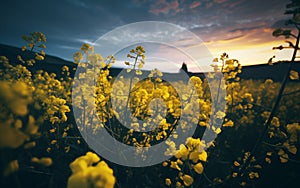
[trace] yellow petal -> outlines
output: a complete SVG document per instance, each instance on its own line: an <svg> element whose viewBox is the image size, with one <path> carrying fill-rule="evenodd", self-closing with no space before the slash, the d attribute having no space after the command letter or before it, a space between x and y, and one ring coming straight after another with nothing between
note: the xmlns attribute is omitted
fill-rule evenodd
<svg viewBox="0 0 300 188"><path fill-rule="evenodd" d="M290 76L289 76L291 80L298 80L299 79L299 75L298 72L297 72L293 70L290 71Z"/></svg>
<svg viewBox="0 0 300 188"><path fill-rule="evenodd" d="M86 177L86 174L83 172L78 172L80 173L76 173L70 176L68 180L67 187L68 188L87 188L89 187L88 180Z"/></svg>
<svg viewBox="0 0 300 188"><path fill-rule="evenodd" d="M171 184L171 180L168 178L165 179L165 184L168 186L172 185Z"/></svg>
<svg viewBox="0 0 300 188"><path fill-rule="evenodd" d="M231 120L228 121L224 124L222 125L225 127L232 127L234 124L235 123Z"/></svg>
<svg viewBox="0 0 300 188"><path fill-rule="evenodd" d="M199 174L202 174L204 169L202 163L197 163L194 167L194 171Z"/></svg>
<svg viewBox="0 0 300 188"><path fill-rule="evenodd" d="M44 60L44 57L42 55L38 55L38 53L35 58L36 60L40 60L40 61Z"/></svg>
<svg viewBox="0 0 300 188"><path fill-rule="evenodd" d="M182 179L183 181L185 186L190 186L193 182L194 181L192 177L189 175L185 175L181 177L183 178Z"/></svg>
<svg viewBox="0 0 300 188"><path fill-rule="evenodd" d="M207 160L207 156L208 158L207 153L206 151L202 151L202 152L199 156L199 160L206 162Z"/></svg>

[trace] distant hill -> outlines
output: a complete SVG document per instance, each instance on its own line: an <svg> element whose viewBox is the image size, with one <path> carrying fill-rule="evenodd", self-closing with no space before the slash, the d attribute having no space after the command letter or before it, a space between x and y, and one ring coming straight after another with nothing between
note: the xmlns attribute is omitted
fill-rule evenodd
<svg viewBox="0 0 300 188"><path fill-rule="evenodd" d="M61 58L49 55L46 55L44 60L40 61L36 60L36 64L32 67L28 67L29 70L45 70L49 72L59 73L61 72L61 68L66 65L67 66L71 68L76 67L76 66L77 65L72 62L65 60ZM19 48L7 45L1 44L0 45L0 56L6 56L11 64L18 64L20 63L18 59L17 58L18 55L21 55L24 60L33 59L35 58L35 53L27 50L23 51Z"/></svg>
<svg viewBox="0 0 300 188"><path fill-rule="evenodd" d="M290 62L281 61L281 62L274 63L273 65L261 64L260 65L244 66L240 75L241 78L246 79L266 79L270 78L271 79L274 81L280 81L283 79L284 75L286 72L290 63ZM300 73L300 62L298 61L296 61L296 62L292 64L292 70L294 70Z"/></svg>
<svg viewBox="0 0 300 188"><path fill-rule="evenodd" d="M289 62L278 62L271 65L263 64L247 66L244 66L242 72L239 76L243 79L267 79L269 78L275 81L281 81L288 67ZM37 61L35 65L29 68L31 70L39 70L41 69L50 72L60 73L62 67L65 65L71 68L76 67L76 64L70 61L65 60L61 58L49 55L46 55L44 61ZM18 63L17 55L22 55L23 59L35 58L35 53L27 51L23 51L19 48L7 45L0 44L0 56L6 56L12 64ZM118 75L122 70L121 68L112 68L110 73L114 76ZM292 65L294 70L300 72L300 62L298 61ZM203 75L200 73L195 73L187 72L190 76L194 75L202 77ZM176 73L168 73L168 75L176 79ZM183 71L187 71L187 69L184 65L182 68Z"/></svg>

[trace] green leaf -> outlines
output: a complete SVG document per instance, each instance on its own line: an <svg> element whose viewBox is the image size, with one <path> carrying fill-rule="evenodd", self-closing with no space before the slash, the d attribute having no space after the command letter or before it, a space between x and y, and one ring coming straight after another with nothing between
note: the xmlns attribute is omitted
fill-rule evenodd
<svg viewBox="0 0 300 188"><path fill-rule="evenodd" d="M274 37L279 37L281 34L282 36L283 30L280 28L276 29L275 29L272 34Z"/></svg>
<svg viewBox="0 0 300 188"><path fill-rule="evenodd" d="M286 37L284 38L289 38L291 34L291 30L283 30L282 36L283 35Z"/></svg>

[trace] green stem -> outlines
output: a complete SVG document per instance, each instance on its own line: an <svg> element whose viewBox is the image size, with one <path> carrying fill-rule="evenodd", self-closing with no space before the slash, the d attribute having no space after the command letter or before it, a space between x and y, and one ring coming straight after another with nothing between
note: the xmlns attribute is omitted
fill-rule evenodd
<svg viewBox="0 0 300 188"><path fill-rule="evenodd" d="M219 97L220 89L222 81L222 77L223 78L222 76L219 80L218 89L216 100L217 103L219 103ZM223 74L223 72L225 64L225 60L222 60L221 74Z"/></svg>
<svg viewBox="0 0 300 188"><path fill-rule="evenodd" d="M130 95L131 91L130 93L131 89L133 80L133 77L131 77L130 80L129 88L127 100L126 102L125 117L126 118L128 114L128 107ZM136 55L134 64L133 68L133 72L135 70L136 64L139 56L137 55Z"/></svg>

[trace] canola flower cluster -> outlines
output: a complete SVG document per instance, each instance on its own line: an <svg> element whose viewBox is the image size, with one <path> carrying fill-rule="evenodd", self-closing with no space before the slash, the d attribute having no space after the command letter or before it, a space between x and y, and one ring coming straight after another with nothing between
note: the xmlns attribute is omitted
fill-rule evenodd
<svg viewBox="0 0 300 188"><path fill-rule="evenodd" d="M90 152L88 152L83 156L81 156L77 158L72 162L70 163L70 167L72 171L72 175L69 177L67 187L70 188L113 188L116 180L113 174L113 170L109 167L105 161L101 161L99 156L94 153Z"/></svg>
<svg viewBox="0 0 300 188"><path fill-rule="evenodd" d="M4 149L12 153L16 150L29 150L37 145L36 141L40 138L44 131L48 131L51 129L46 125L49 119L52 123L62 123L67 121L67 117L66 113L70 112L66 99L69 94L64 86L71 84L69 80L58 80L55 73L50 74L42 70L34 72L34 73L27 68L33 65L38 61L43 61L45 54L42 49L47 48L44 44L46 41L45 35L39 32L35 32L28 36L22 38L27 42L31 52L35 51L37 47L41 50L35 54L35 59L25 59L20 55L17 56L18 62L11 63L7 57L3 56L0 57L0 99L1 107L0 128L1 132L0 139L0 150ZM2 175L7 176L19 169L19 161L18 157L9 158L5 159L7 164L1 168ZM31 155L31 159L27 163L33 163L44 166L49 166L53 163L51 158L47 157L38 158ZM23 47L22 50L25 51L27 47Z"/></svg>
<svg viewBox="0 0 300 188"><path fill-rule="evenodd" d="M28 114L29 108L28 110L28 105L32 102L32 98L31 93L27 85L22 82L11 83L6 81L0 81L0 87L2 92L0 93L1 111L1 115L0 120L1 118L0 125L0 148L16 148L23 144L24 142L29 140L31 135L37 134L38 127L35 122L33 115L28 116L28 121L27 125L23 125L21 118L15 118L18 117L22 117Z"/></svg>
<svg viewBox="0 0 300 188"><path fill-rule="evenodd" d="M25 35L21 38L28 43L26 45L22 47L22 51L25 51L28 47L30 51L34 51L34 50L38 51L35 53L35 60L39 60L40 61L44 60L45 54L44 50L46 47L45 43L46 43L47 40L45 34L44 34L41 32L32 32L34 33L29 33L31 34L27 36ZM30 59L32 60L27 60L27 62L29 66L33 66L34 62L35 62L34 59ZM22 62L24 63L25 62L20 55L19 57L18 55L18 59Z"/></svg>
<svg viewBox="0 0 300 188"><path fill-rule="evenodd" d="M173 129L177 122L181 121L182 125L179 129L184 132L192 129L191 124L196 124L198 128L211 130L215 134L232 129L236 130L251 126L263 124L268 118L280 84L268 79L262 82L253 80L241 81L238 75L242 70L240 63L234 59L230 59L224 52L219 59L215 58L213 66L216 72L221 72L224 78L224 87L218 74L210 73L209 78L216 78L213 82L211 91L219 91L218 86L226 90L226 97L221 99L219 95L211 95L206 81L196 77L191 77L188 83L178 81L171 84L162 79L163 73L156 69L151 71L147 79L140 80L139 76L145 73L141 70L145 62L145 50L141 45L131 50L127 57L132 61L126 61L128 77L113 78L110 74L110 69L116 59L112 56L103 58L100 54L95 54L92 46L84 43L79 52L74 54L73 58L79 69L84 68L78 75L80 79L76 80L82 87L73 91L76 95L72 102L77 107L85 112L77 121L81 122L84 127L77 127L81 130L88 128L92 129L93 134L104 128L111 132L114 137L126 144L136 146L136 155L143 155L141 147L149 147L166 139L172 133L172 138L165 143L169 146L164 154L172 158L161 164L174 172L175 176L165 177L164 182L167 186L178 187L186 187L193 186L197 177L204 175L210 155L205 149L208 145L214 147L214 143L207 142L196 137L189 137L184 144L176 145L174 141L179 136ZM35 146L36 142L31 139L43 134L48 140L47 153L63 148L67 154L71 149L69 132L73 126L69 122L71 98L71 88L74 81L70 76L70 71L68 66L62 67L62 77L58 79L56 73L49 73L41 70L33 73L27 67L34 66L36 61L42 61L45 55L44 51L46 39L44 35L39 33L34 33L24 39L29 43L23 50L27 48L32 51L39 47L34 58L26 60L20 55L16 58L22 64L12 65L5 56L0 57L0 65L4 68L0 70L0 101L1 105L0 126L0 149L7 148L12 149L29 149ZM299 141L300 128L297 117L297 110L300 106L294 103L291 97L283 98L284 105L280 106L278 114L272 119L268 132L268 139L260 152L266 156L261 160L256 158L248 151L243 151L242 155L232 162L232 173L224 179L216 178L213 182L221 183L227 179L240 177L239 170L246 164L240 186L245 186L250 182L260 177L260 169L273 160L275 155L283 163L289 162L291 157L297 154L297 145ZM113 187L116 181L111 168L94 153L89 152L85 155L77 158L70 165L72 173L68 181L68 187ZM18 160L9 160L2 170L2 175L7 176L20 169ZM211 102L211 96L217 96L216 101L226 100L227 106L225 111L217 109L212 113ZM54 162L48 157L31 157L30 163L49 167ZM119 125L129 113L133 118L128 130L121 129ZM224 120L222 127L215 127L213 122L209 122L210 117L216 117L216 121ZM289 76L290 80L296 80L300 77L297 72L291 71ZM152 132L144 132L137 136L135 131L144 131L149 127ZM286 90L297 97L298 93L293 93L292 87ZM180 98L174 86L181 89ZM286 114L291 114L289 121L285 120ZM101 119L101 124L96 124L96 118ZM80 138L76 137L76 144L80 144ZM110 103L113 97L116 108ZM251 156L250 164L246 163ZM96 110L87 108L94 106ZM138 120L145 120L141 124Z"/></svg>
<svg viewBox="0 0 300 188"><path fill-rule="evenodd" d="M109 106L109 98L111 91L111 77L109 74L109 69L115 61L115 57L111 56L104 58L99 54L94 54L94 48L88 44L84 44L80 49L80 51L75 53L73 57L76 64L78 64L78 68L80 71L78 75L78 79L74 80L74 84L80 86L72 91L74 96L77 96L73 100L73 105L85 111L81 118L76 121L85 126L78 128L82 130L86 125L86 127L92 127L94 130L96 132L100 125L95 125L94 121L97 115L101 120L104 124L111 116L112 112ZM92 110L96 107L97 111ZM85 62L83 57L86 57Z"/></svg>
<svg viewBox="0 0 300 188"><path fill-rule="evenodd" d="M135 73L128 78L122 77L116 80L110 77L109 68L113 62L109 61L113 58L102 58L99 54L95 54L92 47L88 45L83 45L80 52L74 53L74 59L78 66L84 68L78 75L77 84L80 84L80 89L76 88L72 91L76 93L74 101L75 106L86 112L77 120L84 125L78 128L82 130L88 128L92 129L94 134L97 134L97 129L101 129L105 128L113 132L113 135L126 144L135 146L136 150L136 154L145 157L141 151L141 147L149 147L167 138L180 118L182 122L181 131L186 131L192 128L189 122L202 127L212 129L208 122L211 114L210 100L204 96L203 85L202 80L198 77L191 77L187 84L180 81L175 82L171 84L162 80L163 73L156 69L152 70L147 79L139 80L139 76L144 73L140 70L145 62L145 51L143 47L139 46L131 50L127 57L133 60L133 62L124 62L130 68L126 71L129 74ZM164 154L170 156L174 155L178 157L177 161L170 161L170 168L179 170L182 175L180 176L182 186L190 186L193 182L192 175L184 174L176 164L188 163L192 162L191 167L196 173L201 174L204 168L201 162L206 162L207 154L203 149L206 144L198 139L190 139L186 141L187 146L181 145L179 151L173 141L167 142L168 148ZM116 117L121 123L125 117L129 114L134 117L129 126L129 130L124 132L124 130L117 127L118 122L113 118ZM101 121L102 125L95 124L92 114L96 114ZM134 132L147 130L153 130L149 132L144 132L138 136ZM218 112L220 119L224 118L225 112ZM174 87L181 88L181 98ZM111 104L111 98L114 98L115 110ZM232 122L228 121L225 126L233 126ZM177 139L177 135L175 130L172 139ZM179 155L183 152L186 157ZM180 117L183 112L185 117ZM217 135L219 130L214 130ZM92 107L98 110L88 109ZM113 91L113 87L118 89ZM94 89L94 93L89 91ZM142 123L137 120L143 120ZM85 61L82 56L86 57ZM94 75L97 75L96 80Z"/></svg>
<svg viewBox="0 0 300 188"><path fill-rule="evenodd" d="M208 120L210 116L215 116L218 121L224 118L223 127L233 127L236 123L238 126L253 124L256 116L255 105L264 105L270 101L261 101L260 95L253 95L250 89L241 84L238 75L241 71L241 65L236 59L229 59L227 54L222 54L219 65L214 66L216 70L223 72L225 83L225 87L227 94L224 99L219 98L215 100L226 100L227 104L226 112L218 110L212 114L209 94L205 92L203 88L208 86L199 77L191 77L188 84L177 82L171 85L160 78L163 74L158 70L153 70L150 74L147 79L139 80L139 75L143 74L140 69L144 63L144 49L140 47L131 50L127 56L135 61L133 63L125 62L131 69L128 73L134 70L136 77L125 78L120 77L117 81L110 77L109 68L105 69L110 63L104 63L102 57L93 53L92 47L85 45L81 50L88 57L98 57L98 61L86 59L88 62L79 66L91 66L85 72L78 76L82 79L89 79L86 73L95 73L94 64L98 64L100 74L96 80L84 80L84 83L91 83L91 85L84 86L80 92L84 92L89 88L94 87L94 83L97 83L95 88L96 94L90 93L86 99L86 95L78 95L75 101L79 104L80 108L84 109L91 105L85 105L94 101L97 109L96 113L101 120L102 125L93 125L93 118L87 118L83 116L81 120L87 127L91 126L95 134L97 134L97 129L108 128L124 143L135 146L137 155L142 155L140 147L148 147L162 140L166 139L179 118L183 122L181 127L184 131L190 129L191 122L207 129L211 129L215 134L220 134L223 128L218 128L214 127L214 121L210 125ZM165 184L169 185L173 184L178 187L187 186L191 186L193 182L193 174L186 173L187 169L194 171L197 174L202 174L208 155L203 149L199 150L200 144L202 148L211 144L195 139L194 143L198 143L197 150L188 145L194 139L189 139L185 145L178 146L172 141L165 142L169 146L164 155L170 156L175 155L175 158L163 164L173 169L179 171L178 176L176 181L166 178ZM134 118L130 125L130 129L124 133L124 130L116 128L117 121L114 121L114 117L120 120L126 116L126 113L131 113ZM270 87L274 87L273 83L268 80L257 87L260 93L269 91ZM145 131L147 126L156 127L155 131L143 133L137 137L134 131ZM276 116L271 124L273 128L278 128L280 121ZM177 92L173 86L177 84L182 90L180 101ZM117 108L113 109L110 103L111 97L114 97ZM82 53L74 54L75 60L82 60ZM256 171L250 171L250 177L259 177ZM152 106L151 102L158 99L163 102ZM213 87L221 87L218 77ZM115 85L118 90L112 93L112 85ZM181 117L182 111L189 115ZM143 123L138 123L138 120L147 120ZM195 106L199 106L200 110L194 110ZM172 139L177 139L176 131ZM210 77L217 77L218 75L211 74ZM262 114L269 113L266 111L261 111ZM293 154L296 150L292 147ZM195 114L197 118L191 118ZM169 115L166 119L166 114Z"/></svg>
<svg viewBox="0 0 300 188"><path fill-rule="evenodd" d="M186 186L190 186L193 184L194 180L193 175L184 172L184 168L188 167L190 172L190 170L192 170L196 173L198 174L202 174L204 170L204 167L202 163L207 161L207 157L208 157L207 153L204 149L205 147L205 143L198 138L198 139L193 138L189 137L186 142L185 144L181 144L178 150L175 151L175 155L176 161L174 161L170 160L163 163L162 165L166 167L167 166L178 171L178 177L176 177L173 181L176 188L178 188ZM167 178L166 177L165 182L167 186L171 186L172 182L171 178ZM175 147L176 146L172 143L169 144L174 146Z"/></svg>

